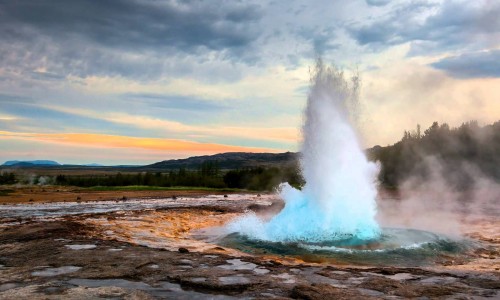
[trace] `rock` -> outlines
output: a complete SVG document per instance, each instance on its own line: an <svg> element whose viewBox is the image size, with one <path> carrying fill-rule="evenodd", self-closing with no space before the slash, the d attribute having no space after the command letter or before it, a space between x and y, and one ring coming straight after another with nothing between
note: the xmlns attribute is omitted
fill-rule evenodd
<svg viewBox="0 0 500 300"><path fill-rule="evenodd" d="M73 266L62 266L64 267L52 268L47 268L40 271L36 271L32 272L32 275L35 276L45 277L56 276L75 272L81 269L81 267Z"/></svg>
<svg viewBox="0 0 500 300"><path fill-rule="evenodd" d="M395 290L399 289L403 287L403 284L395 280L383 277L371 277L364 281L361 287L367 289L369 289L385 293L388 293Z"/></svg>
<svg viewBox="0 0 500 300"><path fill-rule="evenodd" d="M181 287L189 287L197 289L210 290L219 293L222 291L241 292L251 287L257 286L260 284L246 277L237 275L235 276L224 276L212 278L202 277L198 275L192 277L177 277L171 278L179 283L180 283Z"/></svg>
<svg viewBox="0 0 500 300"><path fill-rule="evenodd" d="M327 284L313 284L311 285L301 284L294 287L290 295L291 298L297 299L316 300L337 299L341 300L362 299L377 299L366 295L361 296L358 291L352 291L352 290L336 288Z"/></svg>
<svg viewBox="0 0 500 300"><path fill-rule="evenodd" d="M241 276L226 276L224 277L219 277L218 280L224 285L246 285L251 283L251 282L248 278Z"/></svg>
<svg viewBox="0 0 500 300"><path fill-rule="evenodd" d="M186 259L182 259L177 262L180 264L185 265L192 266L194 265L193 261Z"/></svg>
<svg viewBox="0 0 500 300"><path fill-rule="evenodd" d="M217 246L217 247L212 248L212 250L219 251L225 251L227 250L221 247Z"/></svg>
<svg viewBox="0 0 500 300"><path fill-rule="evenodd" d="M181 247L177 250L181 253L189 253L189 250L187 248Z"/></svg>

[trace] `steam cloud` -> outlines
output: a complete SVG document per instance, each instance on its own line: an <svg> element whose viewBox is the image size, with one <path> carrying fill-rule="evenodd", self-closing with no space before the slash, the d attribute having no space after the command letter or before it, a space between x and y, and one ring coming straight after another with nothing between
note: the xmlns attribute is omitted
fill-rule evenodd
<svg viewBox="0 0 500 300"><path fill-rule="evenodd" d="M375 219L377 190L375 180L379 170L377 164L368 161L360 146L352 121L356 116L353 112L357 102L359 81L355 75L349 83L344 77L343 72L325 66L322 61L318 60L312 79L312 83L305 113L305 122L303 128L304 141L302 147L301 167L306 183L302 190L298 190L287 184L282 184L280 195L285 201L285 208L266 224L253 215L248 215L230 224L230 229L261 240L280 241L302 241L317 242L349 238L370 239L377 237L381 232Z"/></svg>

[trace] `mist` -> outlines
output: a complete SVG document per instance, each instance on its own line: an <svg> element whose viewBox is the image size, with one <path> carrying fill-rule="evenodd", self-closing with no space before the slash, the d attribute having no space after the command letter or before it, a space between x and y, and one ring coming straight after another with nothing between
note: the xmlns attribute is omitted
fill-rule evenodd
<svg viewBox="0 0 500 300"><path fill-rule="evenodd" d="M396 191L380 194L377 203L378 208L377 221L384 227L396 227L420 229L459 237L469 233L469 225L482 219L497 218L499 210L500 186L495 156L500 146L498 137L500 136L499 123L481 127L474 122L464 123L461 127L451 129L445 124L438 126L436 121L422 136L420 132L405 132L403 139L394 145L378 151L386 151L399 152L399 158L394 157L390 160L399 162L395 169L388 167L391 163L387 159L382 162L383 168L380 178L381 189L384 190L384 179L397 183ZM385 157L380 152L378 157ZM394 151L398 147L401 151Z"/></svg>

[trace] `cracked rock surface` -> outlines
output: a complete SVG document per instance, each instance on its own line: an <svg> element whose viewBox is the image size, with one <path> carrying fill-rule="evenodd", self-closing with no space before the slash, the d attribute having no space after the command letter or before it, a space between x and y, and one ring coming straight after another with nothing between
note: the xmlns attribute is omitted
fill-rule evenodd
<svg viewBox="0 0 500 300"><path fill-rule="evenodd" d="M248 201L225 203L218 199L203 206L172 207L130 211L115 210L110 212L63 215L46 219L27 217L12 223L11 218L3 223L0 215L0 299L262 299L447 299L479 299L500 297L500 276L498 270L491 268L481 270L463 265L455 267L446 264L423 268L353 266L313 263L272 255L251 255L190 238L190 232L212 226L218 226L246 210L250 204L260 209L267 204ZM490 242L475 253L477 259L498 260L498 242L486 236ZM188 251L178 251L182 247Z"/></svg>

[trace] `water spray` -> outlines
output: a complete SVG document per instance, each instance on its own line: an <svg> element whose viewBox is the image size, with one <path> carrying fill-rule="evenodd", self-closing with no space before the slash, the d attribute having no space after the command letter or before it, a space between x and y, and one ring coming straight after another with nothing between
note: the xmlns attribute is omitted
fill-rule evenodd
<svg viewBox="0 0 500 300"><path fill-rule="evenodd" d="M345 78L344 73L333 67L327 67L319 59L312 75L303 128L303 139L300 164L306 183L302 190L298 190L285 183L280 186L280 195L285 202L285 208L268 222L264 223L251 215L243 217L229 226L234 230L262 240L279 241L299 241L316 242L356 238L362 240L369 240L379 237L380 229L375 219L376 209L376 177L379 170L377 164L368 161L360 146L355 128L353 114L357 102L359 83L358 77L354 76L350 82Z"/></svg>

